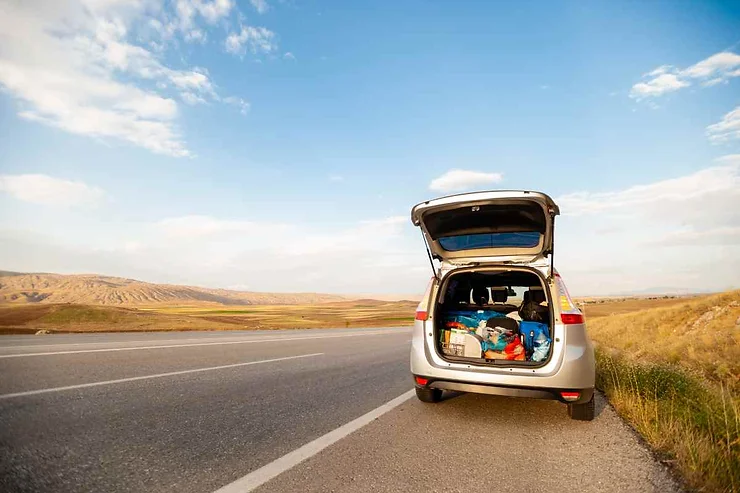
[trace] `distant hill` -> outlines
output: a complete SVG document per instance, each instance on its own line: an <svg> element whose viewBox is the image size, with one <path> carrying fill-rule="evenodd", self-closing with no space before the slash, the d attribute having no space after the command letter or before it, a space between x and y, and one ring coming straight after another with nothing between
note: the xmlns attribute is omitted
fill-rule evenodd
<svg viewBox="0 0 740 493"><path fill-rule="evenodd" d="M345 301L354 298L337 295L314 293L266 293L203 288L199 287L151 283L130 279L91 274L69 275L38 273L28 274L0 271L0 303L24 304L29 303L69 303L91 305L110 305L129 306L158 304L171 305L206 303L226 305L251 305L306 304Z"/></svg>

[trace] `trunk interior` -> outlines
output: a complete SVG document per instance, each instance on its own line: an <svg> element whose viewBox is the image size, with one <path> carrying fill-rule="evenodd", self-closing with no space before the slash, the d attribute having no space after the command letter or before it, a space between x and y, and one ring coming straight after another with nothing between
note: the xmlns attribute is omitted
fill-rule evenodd
<svg viewBox="0 0 740 493"><path fill-rule="evenodd" d="M480 365L540 367L547 363L552 351L552 339L551 310L548 293L540 276L527 269L490 270L463 271L451 274L440 289L435 312L435 338L438 354L450 362Z"/></svg>

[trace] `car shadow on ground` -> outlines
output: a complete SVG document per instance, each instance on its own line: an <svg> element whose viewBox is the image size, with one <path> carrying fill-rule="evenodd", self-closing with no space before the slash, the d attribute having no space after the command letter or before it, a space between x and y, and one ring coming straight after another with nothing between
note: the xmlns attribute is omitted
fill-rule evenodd
<svg viewBox="0 0 740 493"><path fill-rule="evenodd" d="M556 401L541 400L535 399L522 398L502 396L481 394L469 394L464 392L452 391L444 391L441 398L440 402L451 401L456 400L467 395L474 395L486 401L492 405L494 405L497 400L503 403L509 403L509 401L529 401L535 403L545 403L543 402L555 403ZM594 395L595 401L595 410L594 419L598 418L606 407L609 405L604 395L597 391L596 390Z"/></svg>

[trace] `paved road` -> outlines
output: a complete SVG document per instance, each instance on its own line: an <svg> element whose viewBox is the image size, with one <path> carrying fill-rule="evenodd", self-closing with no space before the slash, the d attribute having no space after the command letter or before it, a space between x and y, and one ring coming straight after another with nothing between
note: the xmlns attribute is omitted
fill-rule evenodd
<svg viewBox="0 0 740 493"><path fill-rule="evenodd" d="M408 368L409 328L384 329L18 336L0 337L0 491L114 491L212 492L222 487L234 492L240 480L289 462L290 457L311 455L310 448L332 436L338 441L262 485L260 491L540 491L578 487L585 491L674 491L677 487L626 426L601 401L599 417L592 423L571 422L560 403L453 394L436 406L409 399L343 439L346 425L412 389Z"/></svg>

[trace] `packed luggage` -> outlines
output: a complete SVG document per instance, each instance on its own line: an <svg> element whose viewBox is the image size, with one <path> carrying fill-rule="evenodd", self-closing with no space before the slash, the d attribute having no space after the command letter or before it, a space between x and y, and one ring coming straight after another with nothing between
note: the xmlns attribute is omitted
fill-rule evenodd
<svg viewBox="0 0 740 493"><path fill-rule="evenodd" d="M492 308L485 307L487 299L478 288L473 288L471 298L482 309L456 309L441 312L440 346L444 355L478 359L541 362L548 358L551 346L551 336L548 324L549 318L549 309L539 303L545 298L542 289L532 288L526 292L521 307L512 309L507 305L494 303ZM501 288L491 288L493 302L506 303L506 296L501 294Z"/></svg>

